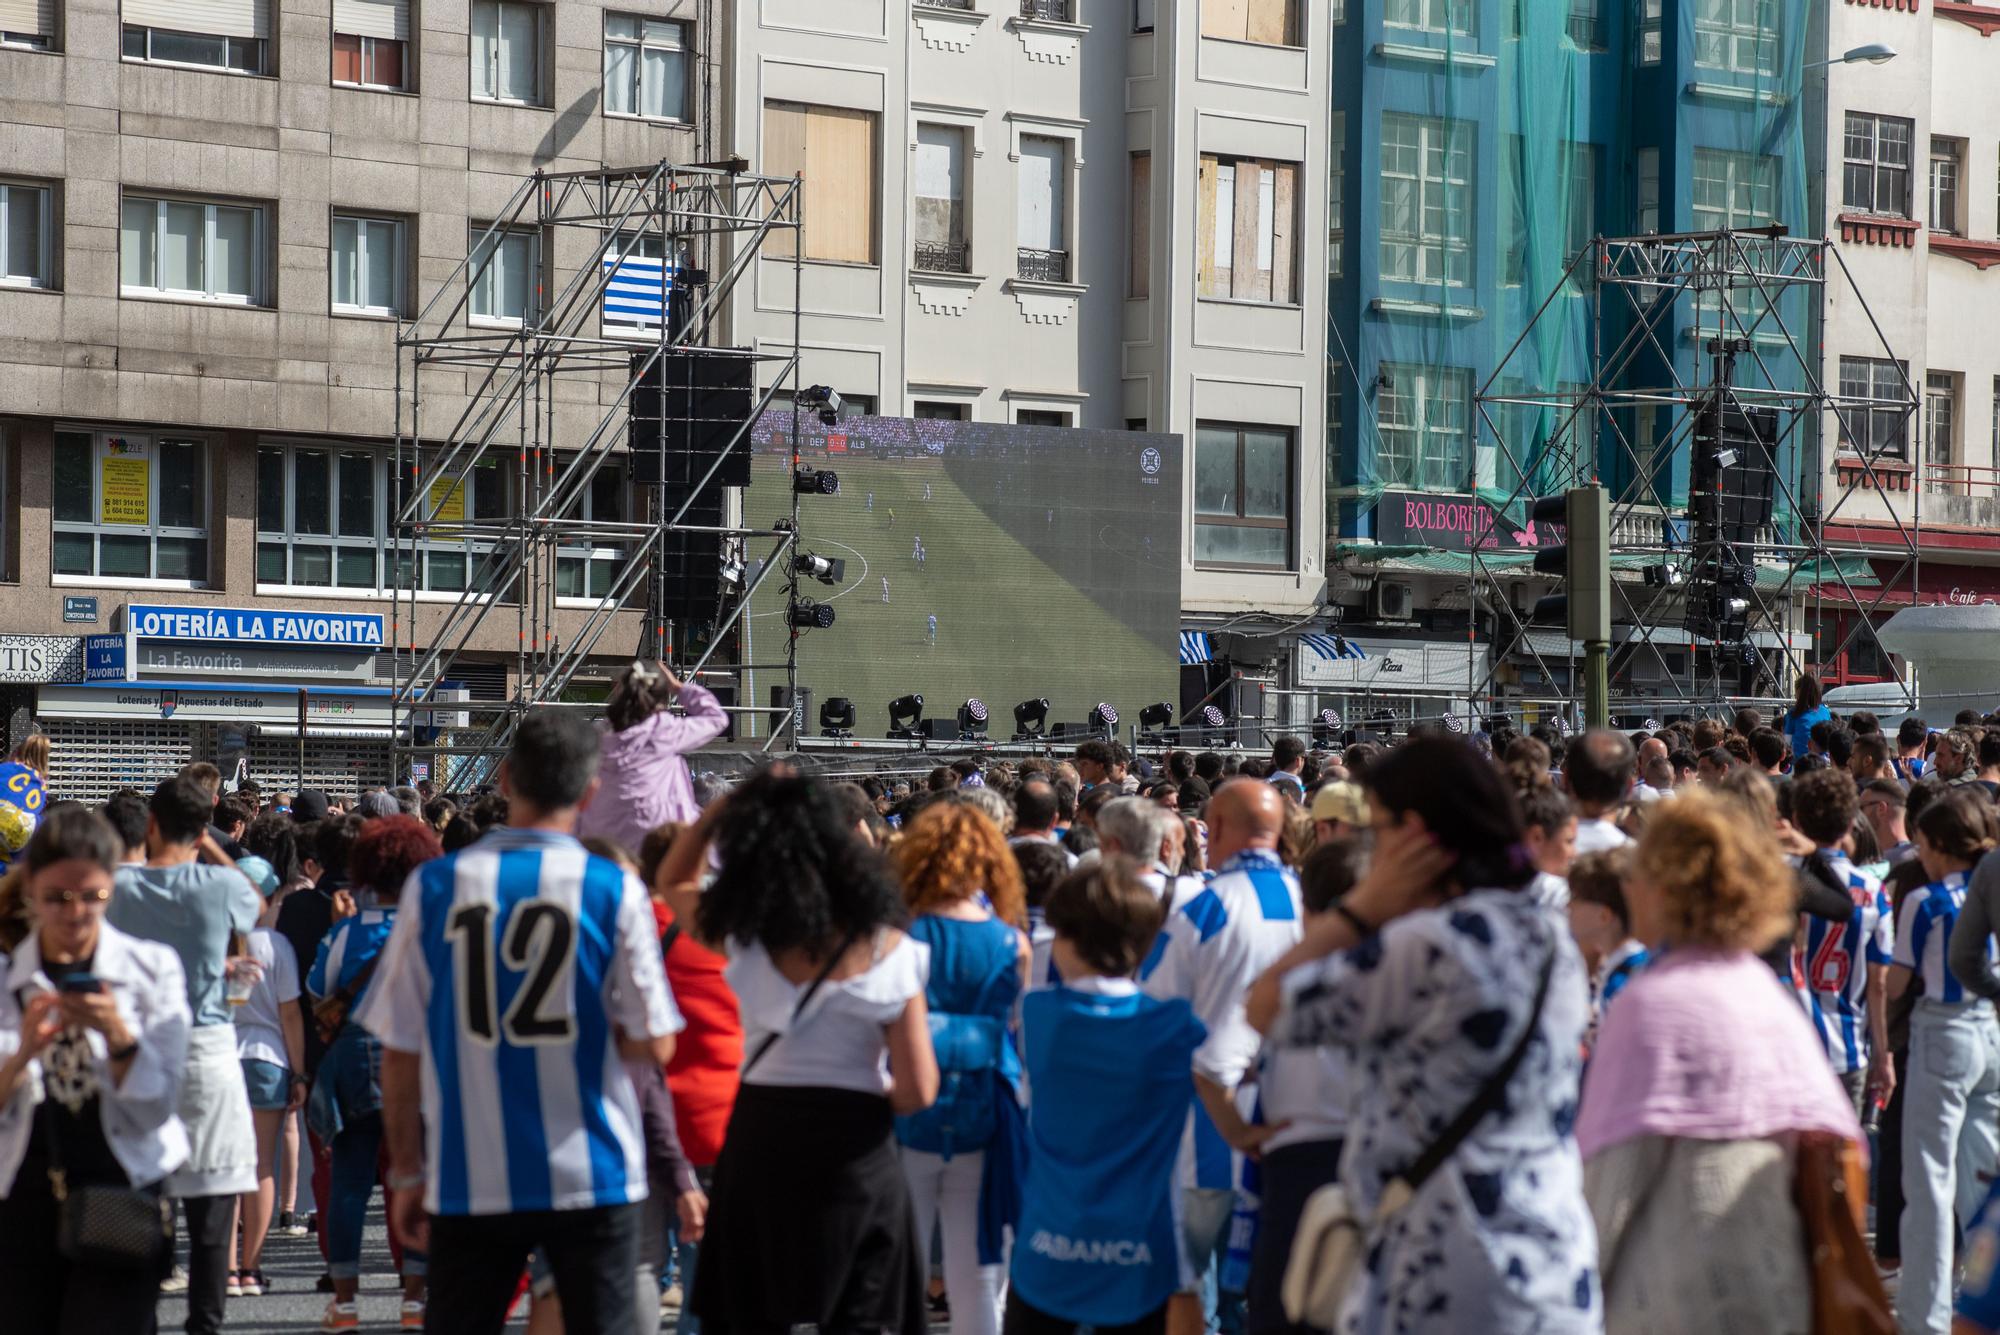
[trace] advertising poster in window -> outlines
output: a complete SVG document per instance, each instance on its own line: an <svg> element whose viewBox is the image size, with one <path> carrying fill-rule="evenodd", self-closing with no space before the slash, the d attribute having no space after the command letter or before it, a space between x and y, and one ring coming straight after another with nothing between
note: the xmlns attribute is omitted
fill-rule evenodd
<svg viewBox="0 0 2000 1335"><path fill-rule="evenodd" d="M429 500L434 522L433 537L446 538L457 536L450 526L462 525L466 516L465 486L463 480L441 477L433 480L430 485Z"/></svg>
<svg viewBox="0 0 2000 1335"><path fill-rule="evenodd" d="M108 525L146 526L151 522L150 505L150 459L147 445L112 436L106 443L101 465L99 522Z"/></svg>

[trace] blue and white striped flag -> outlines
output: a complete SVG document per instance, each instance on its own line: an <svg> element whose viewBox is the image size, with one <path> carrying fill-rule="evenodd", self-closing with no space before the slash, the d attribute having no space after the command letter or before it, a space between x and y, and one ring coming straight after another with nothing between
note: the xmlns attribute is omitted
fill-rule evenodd
<svg viewBox="0 0 2000 1335"><path fill-rule="evenodd" d="M1179 635L1179 661L1182 666L1202 665L1213 661L1212 641L1207 633L1195 631L1182 631Z"/></svg>
<svg viewBox="0 0 2000 1335"><path fill-rule="evenodd" d="M662 258L630 255L621 260L608 253L600 259L604 271L609 276L604 295L603 316L607 323L643 328L658 329L665 317L666 292L671 280Z"/></svg>
<svg viewBox="0 0 2000 1335"><path fill-rule="evenodd" d="M1342 637L1321 633L1309 633L1300 635L1300 643L1319 658L1331 661L1343 659L1364 660L1368 657L1360 646Z"/></svg>

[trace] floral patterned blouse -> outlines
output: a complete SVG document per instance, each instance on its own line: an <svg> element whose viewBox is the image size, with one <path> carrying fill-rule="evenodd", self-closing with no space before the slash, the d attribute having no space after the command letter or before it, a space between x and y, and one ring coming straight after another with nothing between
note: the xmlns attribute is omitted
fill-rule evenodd
<svg viewBox="0 0 2000 1335"><path fill-rule="evenodd" d="M1589 1014L1587 974L1564 921L1525 893L1488 889L1392 921L1372 940L1292 972L1270 1041L1285 1046L1343 1045L1351 1050L1357 1080L1341 1179L1360 1218L1369 1218L1386 1184L1416 1160L1511 1052L1529 1018L1544 959L1557 952L1538 1029L1498 1111L1486 1118L1365 1251L1364 1266L1344 1305L1339 1335L1594 1335L1604 1328L1594 1227L1583 1195L1581 1161L1573 1138L1582 1069L1581 1043Z"/></svg>

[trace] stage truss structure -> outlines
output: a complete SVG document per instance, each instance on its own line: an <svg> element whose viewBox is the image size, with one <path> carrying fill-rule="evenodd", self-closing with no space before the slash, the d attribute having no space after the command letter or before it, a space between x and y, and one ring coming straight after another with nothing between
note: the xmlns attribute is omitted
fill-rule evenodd
<svg viewBox="0 0 2000 1335"><path fill-rule="evenodd" d="M667 660L684 679L725 677L782 666L789 699L796 699L796 630L787 637L783 665L717 662L758 587L775 573L797 593L798 497L790 496L790 516L766 527L688 522L697 502L715 497L724 456L751 449L751 426L781 390L797 410L803 185L799 179L750 175L739 162L687 167L665 161L633 167L537 173L526 179L397 337L397 430L390 522L394 566L390 640L396 676L391 713L399 779L426 768L441 790L460 791L490 779L525 712L541 705L600 710L603 690L571 691L593 654ZM657 476L633 476L625 519L583 517L594 480L604 468L625 469L635 385L669 353L752 359L752 407L692 486L668 490L666 446L656 452ZM730 294L751 279L769 241L790 237L793 337L790 349L764 351L716 347ZM667 621L667 539L677 533L718 535L724 547L722 612L696 653L690 630ZM506 237L532 237L535 278L525 318L508 328L470 319L471 299ZM444 688L464 664L479 661L491 675L491 650L472 658L480 631L503 617L517 629L503 698L476 701ZM661 263L657 311L638 328L604 319L610 289L654 256ZM440 544L464 557L463 587L452 593L425 592L425 564ZM478 512L479 472L502 469L511 501L498 516ZM769 556L748 579L745 552L769 543ZM792 730L789 710L773 726L767 747ZM591 561L609 569L587 596ZM570 587L560 588L559 562L571 563ZM737 717L762 713L738 698ZM574 583L580 554L586 589Z"/></svg>
<svg viewBox="0 0 2000 1335"><path fill-rule="evenodd" d="M1747 702L1785 701L1789 675L1805 670L1788 615L1818 585L1858 611L1834 655L1875 634L1874 612L1918 602L1922 487L1914 488L1907 522L1889 506L1890 541L1873 547L1827 540L1827 529L1853 517L1863 494L1886 494L1880 462L1901 457L1869 452L1870 420L1890 439L1907 441L1919 402L1904 362L1896 356L1836 244L1770 227L1592 240L1579 252L1474 398L1512 490L1481 486L1475 455L1468 488L1480 497L1465 590L1474 626L1484 610L1497 633L1482 669L1478 643L1469 643L1471 709L1491 715L1508 710L1499 675L1514 652L1522 649L1554 691L1576 717L1582 707L1581 646L1571 643L1569 656L1542 653L1527 616L1508 595L1519 567L1498 562L1500 526L1524 517L1532 498L1599 481L1599 459L1621 460L1629 482L1612 493L1613 715L1711 711ZM1673 497L1673 461L1690 456L1701 412L1726 402L1776 412L1774 519L1753 544L1760 577L1747 588L1747 644L1777 647L1776 662L1761 657L1732 691L1722 673L1725 646L1682 633L1686 588L1647 584L1642 571L1674 564L1691 573L1703 555L1692 542L1687 506ZM1901 392L1878 397L1842 394L1826 384L1822 359L1827 284L1838 278L1872 340L1845 352L1887 360L1901 371ZM1535 328L1585 293L1593 380L1582 386L1539 386L1534 367ZM1616 682L1640 656L1650 656L1673 694L1622 695ZM1830 487L1822 447L1829 422L1858 465L1848 483ZM1536 409L1555 422L1540 450L1515 425L1528 415L1515 409ZM1671 425L1643 448L1637 422L1664 409ZM1692 338L1698 354L1688 375L1674 355L1676 338ZM1672 671L1664 650L1688 648L1686 675ZM1698 675L1694 648L1706 646L1712 668ZM1724 382L1724 353L1733 356L1738 384ZM1903 682L1912 709L1915 688Z"/></svg>

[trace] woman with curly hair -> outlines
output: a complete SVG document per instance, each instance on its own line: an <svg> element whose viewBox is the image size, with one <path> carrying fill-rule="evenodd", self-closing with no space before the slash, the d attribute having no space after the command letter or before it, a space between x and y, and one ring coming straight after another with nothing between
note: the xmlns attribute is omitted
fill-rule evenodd
<svg viewBox="0 0 2000 1335"><path fill-rule="evenodd" d="M697 940L728 955L725 977L738 999L744 1031L742 1078L719 1157L689 1306L707 1335L782 1330L795 1325L919 1335L925 1330L923 1258L895 1145L893 1117L926 1108L937 1094L937 1078L924 997L930 950L901 929L907 915L885 863L863 844L827 786L789 771L769 768L714 804L669 852L656 874L661 892ZM705 890L698 889L712 839L720 869Z"/></svg>
<svg viewBox="0 0 2000 1335"><path fill-rule="evenodd" d="M916 817L892 854L913 919L909 933L930 949L931 967L925 997L941 1074L939 1096L930 1109L898 1118L897 1130L921 1243L938 1227L953 1335L996 1335L1000 1321L1004 1263L998 1226L1018 1218L1018 1193L1007 1191L1021 1156L1009 1153L1024 1133L1018 1095L1020 1068L1007 1028L1031 965L1022 877L1000 829L970 800L935 802Z"/></svg>
<svg viewBox="0 0 2000 1335"><path fill-rule="evenodd" d="M1698 792L1659 805L1637 847L1624 888L1632 934L1656 953L1603 1018L1575 1127L1585 1162L1585 1194L1598 1228L1607 1335L1658 1329L1801 1333L1811 1326L1812 1290L1805 1231L1794 1195L1797 1135L1823 1132L1854 1143L1862 1135L1854 1112L1796 998L1757 956L1776 939L1789 939L1795 915L1796 885L1772 834L1751 824L1737 804Z"/></svg>

